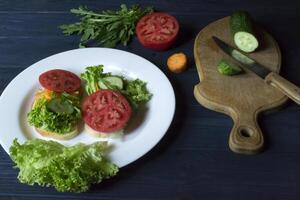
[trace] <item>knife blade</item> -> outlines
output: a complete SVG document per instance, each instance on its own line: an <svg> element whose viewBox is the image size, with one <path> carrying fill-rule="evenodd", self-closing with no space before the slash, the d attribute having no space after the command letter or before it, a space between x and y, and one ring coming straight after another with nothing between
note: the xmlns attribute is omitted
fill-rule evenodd
<svg viewBox="0 0 300 200"><path fill-rule="evenodd" d="M220 49L243 66L247 67L248 69L252 71L256 74L264 79L266 83L271 85L278 89L287 96L298 104L300 104L300 88L289 81L282 77L278 74L268 69L240 51L232 47L220 39L214 36L212 36L212 38Z"/></svg>
<svg viewBox="0 0 300 200"><path fill-rule="evenodd" d="M218 38L214 36L213 35L213 39L219 47L221 49L227 54L235 60L242 64L258 75L264 79L271 71L265 67L261 65L251 58L247 56L238 50L230 46Z"/></svg>

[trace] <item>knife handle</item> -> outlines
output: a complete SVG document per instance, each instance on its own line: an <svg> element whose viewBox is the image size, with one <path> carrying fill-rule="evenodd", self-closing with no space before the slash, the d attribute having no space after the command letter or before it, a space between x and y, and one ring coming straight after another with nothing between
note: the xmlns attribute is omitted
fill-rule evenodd
<svg viewBox="0 0 300 200"><path fill-rule="evenodd" d="M235 112L233 116L232 116L234 121L234 125L231 131L229 139L229 146L231 150L237 153L246 154L256 154L261 151L264 143L264 140L262 132L257 122L257 114L250 111L246 111L240 112ZM247 114L244 113L247 112Z"/></svg>
<svg viewBox="0 0 300 200"><path fill-rule="evenodd" d="M295 102L300 105L300 88L294 84L282 77L278 74L274 72L271 72L271 73L267 75L265 79L266 83L267 83L275 87Z"/></svg>

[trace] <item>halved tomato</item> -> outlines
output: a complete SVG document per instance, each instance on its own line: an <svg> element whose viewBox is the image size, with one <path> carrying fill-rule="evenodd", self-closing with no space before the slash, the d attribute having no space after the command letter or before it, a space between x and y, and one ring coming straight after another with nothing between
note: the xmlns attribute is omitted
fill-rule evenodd
<svg viewBox="0 0 300 200"><path fill-rule="evenodd" d="M107 133L115 132L125 127L131 116L132 110L130 105L126 99L123 95L116 91L107 89L108 90L99 90L84 99L82 106L82 113L83 119L88 126L97 131Z"/></svg>
<svg viewBox="0 0 300 200"><path fill-rule="evenodd" d="M154 12L149 14L142 17L137 24L136 29L136 33L139 40L142 45L148 48L156 50L165 50L169 48L175 41L178 35L179 29L179 24L177 20L172 16L166 13L160 12Z"/></svg>
<svg viewBox="0 0 300 200"><path fill-rule="evenodd" d="M56 69L45 72L39 76L39 81L42 86L46 89L56 92L73 92L79 89L81 84L81 80L78 76L71 72L64 70L59 69Z"/></svg>

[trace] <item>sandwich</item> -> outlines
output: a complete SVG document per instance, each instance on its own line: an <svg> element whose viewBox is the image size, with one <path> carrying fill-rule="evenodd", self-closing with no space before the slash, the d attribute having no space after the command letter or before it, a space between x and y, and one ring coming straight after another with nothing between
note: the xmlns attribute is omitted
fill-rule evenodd
<svg viewBox="0 0 300 200"><path fill-rule="evenodd" d="M145 82L139 79L128 79L123 76L113 74L109 72L104 72L104 65L88 66L85 72L80 75L84 82L85 88L84 86L85 91L88 96L84 98L81 107L83 121L85 122L85 128L86 132L95 137L104 137L117 138L123 135L124 130L129 123L134 114L138 109L141 106L149 101L152 95L148 90Z"/></svg>
<svg viewBox="0 0 300 200"><path fill-rule="evenodd" d="M125 97L119 92L115 90L107 89L103 89L95 92L85 98L82 104L82 113L83 119L85 123L85 127L88 133L96 137L106 137L109 135L115 135L122 134L124 128L127 124L131 117L132 109L129 103Z"/></svg>
<svg viewBox="0 0 300 200"><path fill-rule="evenodd" d="M30 125L34 127L37 132L44 137L61 140L67 140L75 137L78 133L78 125L81 118L80 104L81 86L81 79L73 73L65 70L55 69L42 73L39 77L39 81L42 87L35 95L31 110L27 115L27 118Z"/></svg>

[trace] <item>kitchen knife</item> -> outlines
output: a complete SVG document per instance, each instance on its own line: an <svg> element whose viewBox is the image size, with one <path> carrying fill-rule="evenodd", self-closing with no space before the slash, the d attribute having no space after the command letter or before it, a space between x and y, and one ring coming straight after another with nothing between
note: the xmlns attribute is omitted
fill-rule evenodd
<svg viewBox="0 0 300 200"><path fill-rule="evenodd" d="M252 71L265 80L266 83L271 85L278 89L287 96L291 99L298 104L300 104L300 88L276 73L271 71L254 60L241 52L225 43L225 42L214 36L213 35L213 39L219 47L221 49L227 54L243 66L247 67L248 69Z"/></svg>

